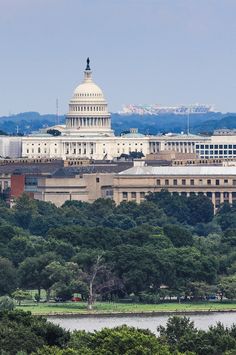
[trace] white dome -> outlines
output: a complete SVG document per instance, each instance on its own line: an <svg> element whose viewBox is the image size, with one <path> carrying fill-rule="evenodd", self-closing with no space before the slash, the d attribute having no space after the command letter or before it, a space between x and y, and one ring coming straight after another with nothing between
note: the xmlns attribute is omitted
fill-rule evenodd
<svg viewBox="0 0 236 355"><path fill-rule="evenodd" d="M71 101L73 102L75 101L79 103L85 102L89 102L88 101L92 103L96 101L96 103L101 103L101 104L105 103L105 99L102 91L98 85L93 82L92 77L92 71L90 70L89 63L84 73L84 78L83 83L82 83L76 87L73 97Z"/></svg>
<svg viewBox="0 0 236 355"><path fill-rule="evenodd" d="M92 79L92 73L89 64L89 57L87 60L87 66L84 72L84 80L82 84L78 85L74 92L73 97L69 103L69 111L66 117L66 128L71 132L78 134L78 129L81 134L87 135L92 134L92 135L113 136L114 134L111 128L111 119L110 115L108 111L107 103L105 99L102 91L99 86L94 83Z"/></svg>
<svg viewBox="0 0 236 355"><path fill-rule="evenodd" d="M94 99L97 101L98 100L105 100L104 97L103 93L99 86L94 83L95 82L86 81L85 82L81 84L75 89L74 94L74 99L80 100L82 101Z"/></svg>

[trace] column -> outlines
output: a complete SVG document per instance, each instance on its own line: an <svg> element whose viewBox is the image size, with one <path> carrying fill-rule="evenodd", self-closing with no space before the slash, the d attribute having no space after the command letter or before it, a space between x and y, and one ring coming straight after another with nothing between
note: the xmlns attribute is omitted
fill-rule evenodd
<svg viewBox="0 0 236 355"><path fill-rule="evenodd" d="M212 202L214 206L215 209L215 192L212 192Z"/></svg>
<svg viewBox="0 0 236 355"><path fill-rule="evenodd" d="M221 204L224 203L224 196L223 192L220 192L220 202Z"/></svg>
<svg viewBox="0 0 236 355"><path fill-rule="evenodd" d="M232 204L233 200L232 202L232 192L229 192L229 204Z"/></svg>

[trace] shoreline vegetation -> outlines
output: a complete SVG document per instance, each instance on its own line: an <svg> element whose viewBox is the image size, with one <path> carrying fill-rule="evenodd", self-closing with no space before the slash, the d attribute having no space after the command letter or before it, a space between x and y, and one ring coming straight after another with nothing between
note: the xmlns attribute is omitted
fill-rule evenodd
<svg viewBox="0 0 236 355"><path fill-rule="evenodd" d="M56 304L48 303L31 305L27 304L15 307L20 310L29 311L34 315L51 316L84 316L82 317L91 316L150 316L184 314L198 314L214 312L236 312L236 303L230 302L224 303L218 302L210 303L206 302L190 303L172 303L150 304L130 304L97 302L94 306L93 310L87 310L87 303L80 302L82 303L54 303Z"/></svg>

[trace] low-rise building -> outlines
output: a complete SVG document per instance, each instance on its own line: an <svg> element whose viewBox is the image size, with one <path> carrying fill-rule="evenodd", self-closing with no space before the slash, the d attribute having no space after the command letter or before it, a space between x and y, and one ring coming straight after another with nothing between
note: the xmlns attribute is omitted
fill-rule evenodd
<svg viewBox="0 0 236 355"><path fill-rule="evenodd" d="M123 201L134 201L139 203L145 199L145 196L151 192L159 192L165 188L172 193L188 196L195 194L204 194L210 198L215 208L219 207L219 205L225 202L232 203L236 201L236 166L150 166L146 166L144 162L136 162L135 166L114 176L113 183L113 197L117 205Z"/></svg>

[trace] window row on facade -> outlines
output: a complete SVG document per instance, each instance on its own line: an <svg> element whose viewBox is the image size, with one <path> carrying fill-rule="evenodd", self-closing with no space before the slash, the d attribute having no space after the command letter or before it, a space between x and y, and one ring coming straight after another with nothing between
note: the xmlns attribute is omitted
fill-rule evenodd
<svg viewBox="0 0 236 355"><path fill-rule="evenodd" d="M236 151L236 145L232 144L196 144L196 149L200 149L204 150L213 149L211 150L218 149L235 149Z"/></svg>
<svg viewBox="0 0 236 355"><path fill-rule="evenodd" d="M194 146L195 144L195 142L181 142L175 141L177 142L166 142L165 145L171 146L175 145L176 146L188 146L186 145L191 146L191 145Z"/></svg>
<svg viewBox="0 0 236 355"><path fill-rule="evenodd" d="M80 94L75 94L75 97L100 97L104 96L100 93L78 93Z"/></svg>
<svg viewBox="0 0 236 355"><path fill-rule="evenodd" d="M157 179L156 181L156 185L159 186L200 186L198 185L205 186L210 186L208 185L217 186L225 186L230 184L234 186L236 186L236 179L212 179L214 178L208 179L188 179L185 178L181 179Z"/></svg>
<svg viewBox="0 0 236 355"><path fill-rule="evenodd" d="M81 112L88 111L106 111L106 107L104 106L80 106L70 105L70 110L72 111L76 111L78 112L83 111Z"/></svg>
<svg viewBox="0 0 236 355"><path fill-rule="evenodd" d="M207 192L199 191L182 192L176 191L173 191L169 193L173 194L171 195L187 196L185 197L200 195L204 195L211 199L213 204L216 208L220 206L223 203L227 202L229 203L236 202L236 191L234 192L229 192L225 191L221 192L217 191L218 192L206 191ZM142 202L145 198L146 194L147 196L151 191L147 192L131 191L122 191L121 196L122 200L125 201L131 201Z"/></svg>

